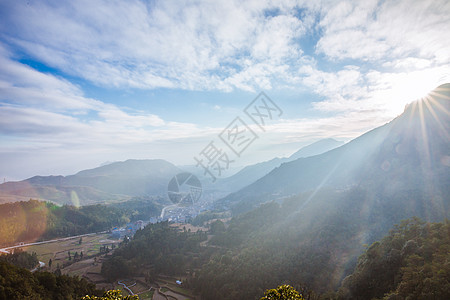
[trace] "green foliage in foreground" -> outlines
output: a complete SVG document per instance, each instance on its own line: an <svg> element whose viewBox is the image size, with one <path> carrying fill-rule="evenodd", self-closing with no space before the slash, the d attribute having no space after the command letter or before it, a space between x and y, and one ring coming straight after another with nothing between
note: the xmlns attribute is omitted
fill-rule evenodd
<svg viewBox="0 0 450 300"><path fill-rule="evenodd" d="M272 289L266 290L265 294L266 295L259 300L304 300L304 298L293 287L289 285L282 285L275 288L277 289Z"/></svg>
<svg viewBox="0 0 450 300"><path fill-rule="evenodd" d="M82 300L139 300L139 298L137 295L129 296L122 296L121 291L122 290L109 290L104 293L102 297L94 296L88 296L88 295L83 297Z"/></svg>
<svg viewBox="0 0 450 300"><path fill-rule="evenodd" d="M13 254L0 255L0 260L2 260L6 262L21 268L31 269L37 266L39 262L36 253L34 253L30 254L26 252L15 250L17 251Z"/></svg>
<svg viewBox="0 0 450 300"><path fill-rule="evenodd" d="M372 244L359 259L358 264L354 272L344 280L339 292L339 298L346 299L450 299L450 224L449 220L439 223L425 223L416 218L403 221L392 230L389 235L380 241Z"/></svg>
<svg viewBox="0 0 450 300"><path fill-rule="evenodd" d="M93 295L102 293L96 289L95 285L86 281L85 279L80 279L76 277L72 277L65 275L58 276L52 273L46 272L38 272L32 273L26 269L17 267L3 260L0 260L0 299L16 300L23 300L27 299L38 300L58 299L77 300L87 294Z"/></svg>

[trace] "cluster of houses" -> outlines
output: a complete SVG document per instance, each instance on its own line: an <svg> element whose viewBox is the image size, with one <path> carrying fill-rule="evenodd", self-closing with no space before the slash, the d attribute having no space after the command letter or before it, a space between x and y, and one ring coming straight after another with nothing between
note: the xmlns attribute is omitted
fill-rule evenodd
<svg viewBox="0 0 450 300"><path fill-rule="evenodd" d="M128 223L125 227L116 227L111 230L111 238L116 239L122 239L126 236L130 237L134 235L136 231L145 227L148 223L155 224L159 222L167 221L170 223L188 223L197 216L199 212L210 208L204 203L195 207L192 206L188 207L172 207L166 211L161 216L155 217L151 217L148 221L144 221L140 220L132 223Z"/></svg>
<svg viewBox="0 0 450 300"><path fill-rule="evenodd" d="M163 217L151 217L149 223L154 224L158 223L159 222L167 221L170 223L188 223L197 215L193 214L189 214L187 215L176 213L171 213L173 214L168 214Z"/></svg>
<svg viewBox="0 0 450 300"><path fill-rule="evenodd" d="M137 230L142 229L149 223L141 220L138 220L137 222L131 223L126 224L126 226L120 228L116 227L111 230L111 238L116 239L121 239L125 237L126 236L133 236L136 232Z"/></svg>

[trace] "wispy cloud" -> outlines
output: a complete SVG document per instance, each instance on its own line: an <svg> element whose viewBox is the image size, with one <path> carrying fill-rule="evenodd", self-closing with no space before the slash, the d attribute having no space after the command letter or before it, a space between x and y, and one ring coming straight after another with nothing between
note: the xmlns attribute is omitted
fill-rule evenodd
<svg viewBox="0 0 450 300"><path fill-rule="evenodd" d="M64 79L50 74L45 74L9 58L7 51L1 51L0 56L0 62L4 68L0 69L0 133L6 135L13 135L25 137L32 137L42 143L46 141L51 144L56 142L59 144L79 142L84 145L87 141L97 145L104 143L120 145L139 141L147 143L157 140L184 138L188 135L192 136L206 134L204 129L188 123L166 122L158 116L153 114L120 107L116 105L85 97L81 89Z"/></svg>
<svg viewBox="0 0 450 300"><path fill-rule="evenodd" d="M89 1L78 1L70 4L37 2L15 2L5 5L3 27L12 26L19 29L3 36L11 43L20 46L24 51L49 65L105 86L148 88L221 89L267 87L266 81L276 75L277 67L301 56L301 48L295 41L307 32L312 24L312 19L306 16L302 19L294 16L293 5L287 5L280 10L278 15L266 16L265 12L273 6L268 3L255 1L240 3L232 1L208 2L200 4L187 2L159 1L147 5L140 1L118 1L101 3Z"/></svg>
<svg viewBox="0 0 450 300"><path fill-rule="evenodd" d="M323 1L314 5L300 1L286 1L278 3L267 1L250 1L242 3L234 1L205 1L201 3L172 1L158 1L147 3L140 1L77 1L72 3L14 2L3 4L4 16L1 27L17 28L3 32L3 38L34 57L69 74L79 76L96 84L109 87L126 87L147 89L160 88L178 88L190 90L218 90L227 91L238 89L250 91L263 90L293 85L291 79L299 76L298 70L307 65L323 72L314 62L319 58L304 53L303 46L314 46L317 54L323 54L334 63L351 59L373 63L367 66L380 71L380 63L408 57L422 61L418 66L434 64L448 64L450 60L445 30L449 25L450 3L443 1L366 1L362 2L342 1ZM303 38L315 34L320 34L316 45L307 45Z"/></svg>
<svg viewBox="0 0 450 300"><path fill-rule="evenodd" d="M156 114L148 106L144 109L117 103L107 97L87 97L82 82L110 92L127 90L159 91L164 99L164 91L255 92L262 90L281 94L310 92L311 99L303 99L314 112L314 116L302 118L292 117L272 126L273 134L280 144L331 136L347 139L388 121L400 113L407 102L414 100L425 92L450 79L450 46L447 32L450 27L450 2L445 0L425 1L404 0L394 1L256 1L112 1L95 1L82 0L71 2L27 1L4 1L0 3L0 132L5 143L0 144L0 154L40 149L63 149L69 153L86 153L80 149L89 148L91 152L106 152L145 156L143 148L148 149L148 157L159 154L177 158L176 148L183 143L183 150L193 150L222 129L202 126L193 118L183 121ZM212 99L207 105L214 112L228 112L242 109ZM40 62L46 69L37 68L27 61ZM104 160L118 160L112 154Z"/></svg>
<svg viewBox="0 0 450 300"><path fill-rule="evenodd" d="M377 60L386 61L401 57L410 56L422 57L441 63L448 63L450 59L450 52L443 50L448 48L448 41L445 37L446 28L449 24L450 3L446 1L416 1L363 1L357 2L347 1L331 2L329 6L322 8L323 17L319 24L324 32L317 45L317 50L334 59L344 59L349 58L373 61Z"/></svg>

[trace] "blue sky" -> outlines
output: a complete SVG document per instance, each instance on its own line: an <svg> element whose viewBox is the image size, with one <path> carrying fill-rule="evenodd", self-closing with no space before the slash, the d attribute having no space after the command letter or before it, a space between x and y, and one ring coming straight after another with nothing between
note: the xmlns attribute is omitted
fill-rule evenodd
<svg viewBox="0 0 450 300"><path fill-rule="evenodd" d="M0 0L0 176L9 180L23 179L34 175L69 174L104 163L132 158L162 158L179 165L195 163L193 158L237 116L244 116L243 109L263 90L284 112L269 122L266 129L234 164L243 165L293 153L302 146L326 137L347 141L390 120L402 112L405 104L419 98L439 84L450 81L450 2L444 0L428 1L220 1L12 1Z"/></svg>

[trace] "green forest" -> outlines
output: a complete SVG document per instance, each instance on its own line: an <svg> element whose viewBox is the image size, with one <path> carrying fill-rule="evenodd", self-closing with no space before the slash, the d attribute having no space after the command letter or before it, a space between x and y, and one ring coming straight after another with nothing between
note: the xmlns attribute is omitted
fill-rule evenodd
<svg viewBox="0 0 450 300"><path fill-rule="evenodd" d="M17 202L4 204L0 205L0 246L7 246L22 242L36 241L101 231L110 229L111 227L125 224L130 221L131 212L110 206L102 205L96 205L77 207L65 205L63 206L58 206L52 203L34 200L30 200L26 202Z"/></svg>
<svg viewBox="0 0 450 300"><path fill-rule="evenodd" d="M58 275L48 272L31 272L25 268L37 263L36 255L30 255L24 252L18 254L6 255L0 256L0 299L23 300L43 300L54 299L77 300L86 295L101 295L102 291L96 289L94 284L90 283L84 279L63 275Z"/></svg>
<svg viewBox="0 0 450 300"><path fill-rule="evenodd" d="M147 225L144 229L137 231L133 239L129 243L124 242L120 248L115 250L111 258L102 264L102 274L111 281L116 279L121 278L134 274L141 273L150 280L154 279L157 274L176 275L185 273L189 270L199 269L204 261L201 258L207 255L208 249L200 246L201 242L207 240L206 231L190 232L185 230L181 232L176 228L170 227L168 222L159 222L161 223Z"/></svg>
<svg viewBox="0 0 450 300"><path fill-rule="evenodd" d="M299 238L295 234L299 228L287 227L280 231L272 231L275 220L280 220L288 206L281 206L276 203L268 203L251 212L232 219L227 225L219 220L211 223L209 232L181 230L166 222L151 224L138 231L132 239L124 241L121 245L102 266L102 273L110 280L139 275L145 277L148 282L154 281L159 274L184 277L183 285L201 295L203 299L261 299L280 299L284 292L272 287L287 285L293 286L286 293L298 291L300 299L375 299L379 300L396 299L450 299L450 222L429 223L413 217L393 226L387 235L362 249L360 257L343 271L339 285L330 289L328 284L322 287L318 285L337 273L331 257L336 249L343 249L341 244L350 243L345 238L345 232L348 228L331 220L325 228L319 228ZM79 299L85 295L100 296L104 292L96 290L94 286L83 279L44 272L31 273L26 268L30 269L37 264L36 255L23 252L0 256L0 299ZM213 236L206 245L208 234ZM330 242L323 246L324 239Z"/></svg>
<svg viewBox="0 0 450 300"><path fill-rule="evenodd" d="M381 300L396 299L450 299L450 224L449 220L439 223L426 223L416 218L403 221L392 229L389 234L380 241L374 243L359 257L357 266L352 274L345 278L338 293L339 299L377 299Z"/></svg>
<svg viewBox="0 0 450 300"><path fill-rule="evenodd" d="M130 200L122 202L118 202L109 204L110 207L116 208L123 212L130 220L131 222L139 220L147 220L153 216L159 216L163 207L168 204L166 198L160 197L141 196L139 197L134 197Z"/></svg>
<svg viewBox="0 0 450 300"><path fill-rule="evenodd" d="M328 217L327 222L309 223L312 229L304 233L299 228L302 219L283 220L284 227L276 226L290 208L288 201L283 207L275 203L268 203L249 213L234 218L226 225L218 220L211 224L209 234L214 234L208 245L201 244L206 240L206 233L180 231L166 223L150 225L138 232L132 240L121 246L103 266L102 272L111 280L128 275L141 275L152 281L160 274L187 277L183 285L201 295L203 299L259 299L266 290L282 284L290 284L307 299L449 299L450 283L450 223L446 221L441 223L425 223L416 218L406 220L392 228L387 236L369 246L360 245L359 252L354 260L336 261L339 252L348 251L360 242L352 241L352 230L356 230L352 222Z"/></svg>
<svg viewBox="0 0 450 300"><path fill-rule="evenodd" d="M306 210L295 210L309 199L309 194L287 198L283 203L269 202L249 212L235 217L225 223L218 219L209 224L209 232L185 230L173 227L167 222L151 224L138 231L132 239L124 241L102 265L102 274L109 280L139 275L151 283L160 275L184 277L183 285L206 299L260 299L266 291L284 284L291 285L306 299L450 299L450 222L430 223L413 217L393 226L377 239L376 232L383 232L384 227L376 228L376 223L369 224L371 218L354 212L361 211L357 200L364 196L364 191L355 189L344 192L322 191L315 195L317 202ZM9 235L8 227L0 227L2 238L16 236L42 239L105 229L117 224L122 224L137 216L138 207L144 204L138 201L127 209L99 205L77 208L30 200L7 205L8 210L2 209L1 223L8 218L11 222L27 220L20 236L16 231ZM31 273L23 268L30 269L38 264L36 255L19 252L1 257L0 299L59 299L58 289L66 288L71 298L60 299L78 299L82 290L91 295L102 295L93 286L80 279L43 272ZM334 207L320 211L320 199L328 199L334 194ZM213 212L201 215L195 222L199 224L222 214ZM372 226L371 231L366 230L367 226ZM375 214L372 219L381 217Z"/></svg>
<svg viewBox="0 0 450 300"><path fill-rule="evenodd" d="M36 253L29 254L29 253L23 251L17 250L12 254L0 255L0 260L5 262L16 266L19 267L27 269L32 269L37 266L39 262Z"/></svg>

